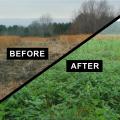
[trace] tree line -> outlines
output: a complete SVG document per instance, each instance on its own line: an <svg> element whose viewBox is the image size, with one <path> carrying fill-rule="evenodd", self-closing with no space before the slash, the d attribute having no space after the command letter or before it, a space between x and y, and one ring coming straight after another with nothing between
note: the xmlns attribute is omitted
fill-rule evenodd
<svg viewBox="0 0 120 120"><path fill-rule="evenodd" d="M9 35L24 36L37 36L46 37L50 36L63 34L67 34L67 30L70 28L71 24L72 23L53 23L46 26L40 25L35 23L33 24L33 23L28 26L27 27L16 25L6 27L5 25L0 25L0 35Z"/></svg>
<svg viewBox="0 0 120 120"><path fill-rule="evenodd" d="M106 0L97 1L95 0L90 0L83 2L83 3L80 8L80 9L75 17L72 21L73 22L65 23L56 23L52 22L52 18L48 15L47 16L43 16L39 19L35 21L34 21L28 26L27 27L15 25L6 27L5 25L0 25L0 35L10 35L27 36L37 36L46 37L55 35L68 34L86 34L93 33L109 22L117 16L114 11L112 7L110 6Z"/></svg>

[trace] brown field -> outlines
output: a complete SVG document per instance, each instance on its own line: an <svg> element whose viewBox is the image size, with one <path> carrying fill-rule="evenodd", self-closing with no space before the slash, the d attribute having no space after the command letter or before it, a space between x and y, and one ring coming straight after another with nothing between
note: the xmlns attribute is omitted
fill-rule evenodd
<svg viewBox="0 0 120 120"><path fill-rule="evenodd" d="M27 37L9 36L0 36L0 99L1 99L8 94L18 87L26 81L33 77L36 74L42 70L47 66L64 54L79 43L86 39L86 38L90 36L91 35L63 35L59 36L46 38L36 37ZM35 61L31 60L27 61L23 60L16 61L12 60L13 61L6 60L6 48L10 48L8 47L21 47L25 48L30 47L44 47L49 48L49 60L44 60L40 61L40 60Z"/></svg>
<svg viewBox="0 0 120 120"><path fill-rule="evenodd" d="M120 35L115 35L113 34L109 35L111 34L107 35L104 35L100 34L95 37L96 38L98 39L96 40L109 40L110 38L114 40L114 39L117 40L118 39L119 40L120 39Z"/></svg>
<svg viewBox="0 0 120 120"><path fill-rule="evenodd" d="M62 36L52 37L47 38L35 37L26 37L10 36L0 36L0 56L1 56L0 58L5 57L4 55L6 51L6 48L13 47L45 47L49 48L50 54L55 53L60 54L64 51L63 50L67 51L69 48L70 46L70 48L77 44L86 39L89 35L60 35Z"/></svg>

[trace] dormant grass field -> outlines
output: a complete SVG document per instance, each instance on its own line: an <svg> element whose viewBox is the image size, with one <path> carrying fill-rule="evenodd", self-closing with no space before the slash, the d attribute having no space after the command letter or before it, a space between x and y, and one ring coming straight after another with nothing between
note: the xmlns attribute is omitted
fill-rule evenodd
<svg viewBox="0 0 120 120"><path fill-rule="evenodd" d="M120 36L112 35L114 36L104 35L99 35L89 41L71 54L37 78L32 82L10 98L1 104L0 105L1 120L7 119L9 120L13 119L18 119L20 120L25 119L25 120L29 119L44 120L120 120ZM94 59L103 60L103 72L99 73L67 73L65 69L66 67L66 60L83 60Z"/></svg>
<svg viewBox="0 0 120 120"><path fill-rule="evenodd" d="M0 36L0 77L1 75L0 82L0 99L1 99L12 91L16 88L21 85L42 70L51 63L57 59L68 51L76 45L86 39L89 35L60 35L62 36L48 37L50 38L32 37L27 37L9 36ZM26 60L19 61L11 60L13 61L7 60L6 59L6 49L10 47L11 48L17 47L24 48L30 47L35 48L35 47L42 48L49 48L49 60L41 60L43 61L38 60L32 61L34 60L29 61L31 60L24 61Z"/></svg>
<svg viewBox="0 0 120 120"><path fill-rule="evenodd" d="M0 36L0 54L2 59L2 56L6 50L6 48L11 47L47 47L49 48L51 53L54 53L55 51L51 49L56 49L59 54L63 52L61 51L63 51L69 48L70 47L74 47L74 45L75 45L86 39L86 38L91 35L60 35L62 36L52 37L47 38L37 37L26 37L10 36Z"/></svg>

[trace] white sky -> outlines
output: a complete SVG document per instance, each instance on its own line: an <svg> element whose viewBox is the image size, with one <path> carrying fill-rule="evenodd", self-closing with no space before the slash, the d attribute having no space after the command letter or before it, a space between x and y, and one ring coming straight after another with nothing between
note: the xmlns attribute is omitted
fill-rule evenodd
<svg viewBox="0 0 120 120"><path fill-rule="evenodd" d="M7 26L16 24L17 25L22 25L26 26L30 24L33 20L40 18L42 15L49 14L53 19L53 21L58 22L69 22L73 17L74 19L74 14L79 10L81 5L84 0L0 0L0 24L3 24ZM107 0L110 5L116 9L120 8L120 0ZM95 0L97 1L99 0Z"/></svg>
<svg viewBox="0 0 120 120"><path fill-rule="evenodd" d="M69 18L73 17L74 12L78 10L79 9L82 2L86 0L0 0L0 18L32 18L38 18L42 15L45 14L49 14L54 18ZM120 0L107 0L114 8L120 7Z"/></svg>

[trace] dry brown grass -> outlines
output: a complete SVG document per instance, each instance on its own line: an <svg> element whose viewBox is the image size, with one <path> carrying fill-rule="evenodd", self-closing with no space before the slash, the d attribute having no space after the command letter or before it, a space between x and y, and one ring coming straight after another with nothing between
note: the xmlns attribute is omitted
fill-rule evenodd
<svg viewBox="0 0 120 120"><path fill-rule="evenodd" d="M4 55L6 51L6 48L13 47L45 47L49 48L50 54L57 52L56 54L62 54L64 50L64 52L66 52L77 44L86 39L89 35L60 35L62 36L52 37L47 38L37 37L26 37L10 36L0 36L0 57L1 55L0 59L3 55L5 59L5 56Z"/></svg>
<svg viewBox="0 0 120 120"><path fill-rule="evenodd" d="M50 43L52 39L53 40L54 39L58 42L74 43L78 41L81 41L88 37L90 35L60 35L62 36L52 37L47 38L37 37L25 37L11 36L0 36L0 48L5 48L14 46L15 47L21 43L22 43L24 44L25 42L25 46L27 43L28 47L30 43L34 43L30 45L33 45L37 43Z"/></svg>
<svg viewBox="0 0 120 120"><path fill-rule="evenodd" d="M113 39L117 40L118 39L119 40L120 39L120 35L116 35L110 34L112 35L106 35L100 34L96 36L97 40L109 40L110 37L111 39L115 40Z"/></svg>
<svg viewBox="0 0 120 120"><path fill-rule="evenodd" d="M18 44L19 40L20 42L20 37L16 36L0 36L0 48L4 48L14 45Z"/></svg>
<svg viewBox="0 0 120 120"><path fill-rule="evenodd" d="M13 81L8 82L10 83L4 84L0 84L0 100L11 92L17 88L24 83L22 82L24 81L17 81L13 80Z"/></svg>
<svg viewBox="0 0 120 120"><path fill-rule="evenodd" d="M4 72L0 71L0 75L2 75L0 82L1 81L5 81L5 84L0 84L0 99L1 99L8 94L21 85L20 81L23 80L24 80L24 82L29 79L30 79L31 75L35 75L37 70L38 73L48 65L70 50L73 47L84 40L91 35L62 35L60 36L46 38L36 37L27 37L9 36L0 36L0 66ZM6 48L10 48L8 47L21 47L25 48L30 47L45 47L49 48L49 60L45 61L6 61ZM29 63L30 63L30 65L26 65ZM19 77L19 81L18 79ZM29 77L26 77L27 76Z"/></svg>

